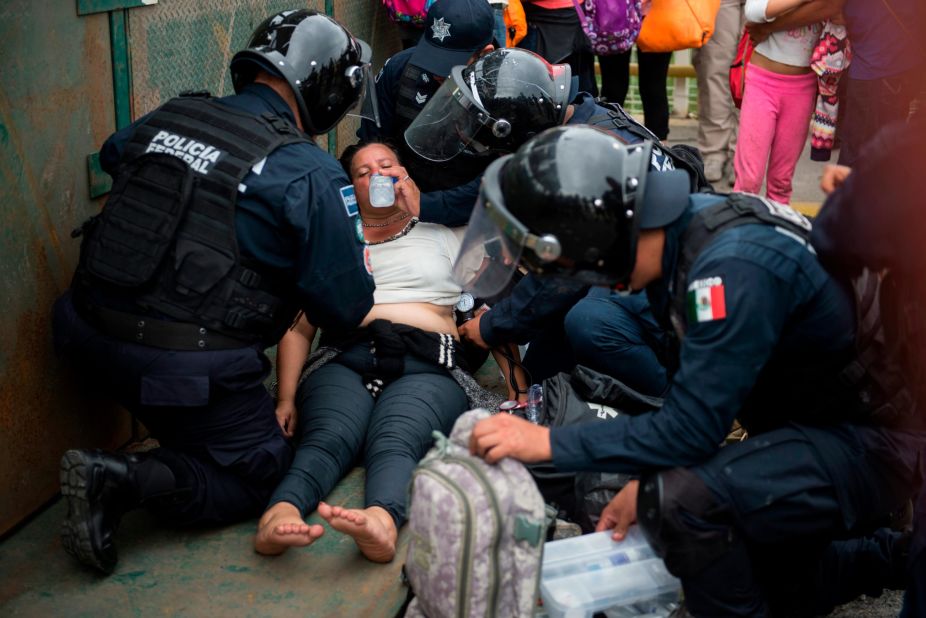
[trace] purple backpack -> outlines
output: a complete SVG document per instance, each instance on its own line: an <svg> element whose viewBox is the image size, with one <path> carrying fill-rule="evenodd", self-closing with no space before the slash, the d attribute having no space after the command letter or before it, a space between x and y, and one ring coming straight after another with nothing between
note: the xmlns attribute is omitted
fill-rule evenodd
<svg viewBox="0 0 926 618"><path fill-rule="evenodd" d="M491 415L486 410L480 409L467 412L457 419L449 439L437 433L437 443L416 468L411 481L408 525L409 543L404 571L415 595L404 618L468 618L478 616L489 618L532 618L537 606L538 588L546 526L546 514L543 499L523 463L507 458L492 466L469 453L468 444L474 423Z"/></svg>
<svg viewBox="0 0 926 618"><path fill-rule="evenodd" d="M423 27L428 10L435 0L382 0L385 7L391 20L396 23L408 23L419 27Z"/></svg>
<svg viewBox="0 0 926 618"><path fill-rule="evenodd" d="M642 19L641 0L573 0L582 28L590 43L593 52L597 55L611 55L625 52L631 48L639 35Z"/></svg>

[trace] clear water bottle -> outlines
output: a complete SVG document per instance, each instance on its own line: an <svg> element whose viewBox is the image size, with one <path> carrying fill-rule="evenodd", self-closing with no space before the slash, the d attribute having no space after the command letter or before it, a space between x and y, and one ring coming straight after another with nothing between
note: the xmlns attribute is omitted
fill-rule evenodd
<svg viewBox="0 0 926 618"><path fill-rule="evenodd" d="M397 178L378 174L373 174L370 179L369 186L369 194L371 206L381 208L392 206L395 202L394 182L397 182Z"/></svg>
<svg viewBox="0 0 926 618"><path fill-rule="evenodd" d="M535 424L539 424L542 416L542 402L543 404L542 387L540 384L532 384L529 389L525 413L527 420Z"/></svg>

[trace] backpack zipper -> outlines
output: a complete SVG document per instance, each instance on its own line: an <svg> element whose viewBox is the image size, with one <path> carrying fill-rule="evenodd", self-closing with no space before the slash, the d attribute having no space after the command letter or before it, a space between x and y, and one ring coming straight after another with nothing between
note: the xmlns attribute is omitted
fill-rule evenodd
<svg viewBox="0 0 926 618"><path fill-rule="evenodd" d="M469 575L472 569L472 552L471 541L473 530L473 515L470 508L466 508L464 515L465 540L463 546L462 566L459 570L458 579L458 616L463 617L467 616L468 597L466 593ZM446 476L434 470L429 465L420 469L416 474L426 474L455 493L463 504L469 504L466 498L466 492L455 482ZM442 458L428 462L443 461L448 458Z"/></svg>
<svg viewBox="0 0 926 618"><path fill-rule="evenodd" d="M485 488L491 504L491 508L496 522L495 528L496 532L493 543L494 569L492 577L492 585L487 615L491 618L496 616L496 611L499 582L496 575L499 567L499 551L501 542L502 520L501 511L496 494L489 479L479 467L468 460L448 455L444 460L456 463L471 471L477 479Z"/></svg>

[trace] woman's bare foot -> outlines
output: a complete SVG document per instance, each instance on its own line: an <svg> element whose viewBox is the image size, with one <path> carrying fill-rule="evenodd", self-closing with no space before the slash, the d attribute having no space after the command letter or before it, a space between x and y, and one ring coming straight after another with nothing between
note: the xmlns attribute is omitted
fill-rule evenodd
<svg viewBox="0 0 926 618"><path fill-rule="evenodd" d="M392 516L382 507L374 506L363 509L347 509L321 502L317 512L335 529L352 537L363 555L373 562L387 563L395 557L397 540L397 530Z"/></svg>
<svg viewBox="0 0 926 618"><path fill-rule="evenodd" d="M309 545L322 536L324 529L320 524L310 525L305 523L298 508L288 502L281 502L273 505L264 513L259 522L258 529L254 542L254 548L259 553L267 555L279 555L286 551L289 547Z"/></svg>

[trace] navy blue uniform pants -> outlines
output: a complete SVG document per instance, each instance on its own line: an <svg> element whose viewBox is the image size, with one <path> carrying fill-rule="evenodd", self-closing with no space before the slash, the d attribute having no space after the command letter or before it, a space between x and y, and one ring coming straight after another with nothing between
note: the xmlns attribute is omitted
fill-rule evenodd
<svg viewBox="0 0 926 618"><path fill-rule="evenodd" d="M641 393L653 396L663 396L668 386L669 377L665 367L661 363L658 351L665 346L666 336L652 314L646 295L641 293L629 296L620 296L616 294L591 296L584 298L570 310L565 319L566 338L571 344L576 363L617 378Z"/></svg>
<svg viewBox="0 0 926 618"><path fill-rule="evenodd" d="M56 348L67 356L91 387L114 399L136 416L159 442L161 447L149 453L172 469L179 489L190 493L187 500L156 504L156 514L171 524L232 523L261 513L271 492L288 467L293 453L275 419L274 404L263 384L271 368L268 359L255 347L218 351L172 351L124 342L105 336L79 316L68 293L57 301L54 308L54 333Z"/></svg>
<svg viewBox="0 0 926 618"><path fill-rule="evenodd" d="M448 434L458 416L467 409L467 398L463 390L444 368L414 356L406 354L404 375L386 385L376 400L364 386L361 375L373 369L374 358L367 343L353 347L312 373L300 386L297 394L299 442L292 466L272 496L270 503L287 502L297 506L304 516L312 512L356 462L366 467L365 507L380 506L391 514L398 528L405 520L408 482L416 465L433 444L432 432L436 430Z"/></svg>
<svg viewBox="0 0 926 618"><path fill-rule="evenodd" d="M691 469L711 490L720 508L708 514L691 514L687 525L693 530L726 529L735 541L723 555L703 567L697 574L682 578L687 603L694 616L765 616L771 611L785 615L819 615L862 594L878 596L884 587L903 586L907 564L897 542L902 535L885 528L891 514L902 508L920 478L920 460L924 442L923 437L880 429L842 425L829 428L788 427L755 436L723 449L709 461ZM890 452L875 445L890 444Z"/></svg>

